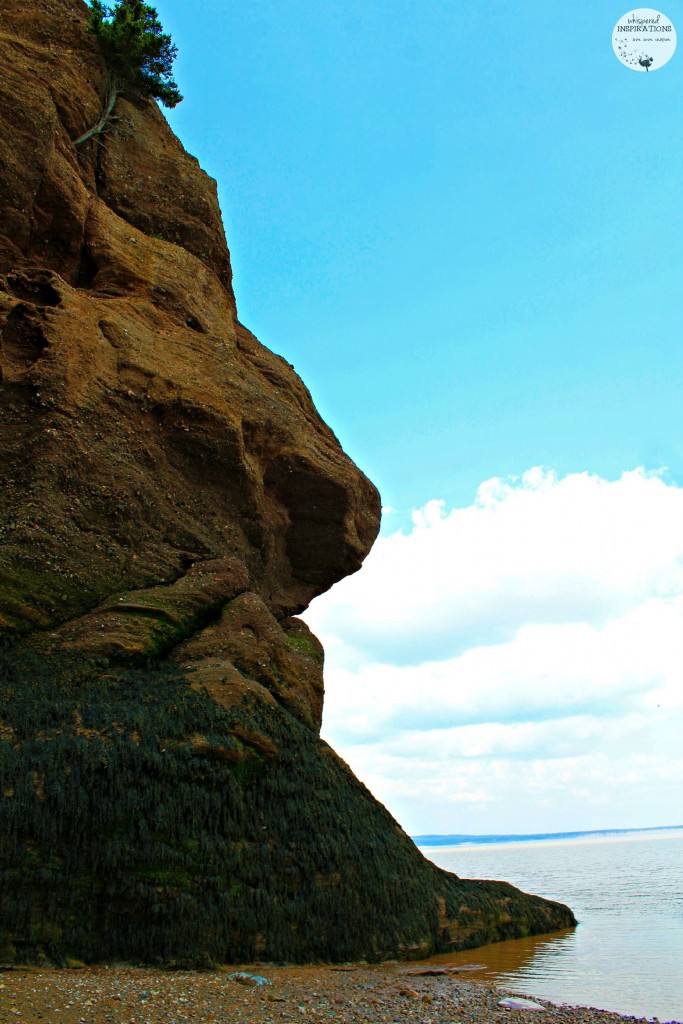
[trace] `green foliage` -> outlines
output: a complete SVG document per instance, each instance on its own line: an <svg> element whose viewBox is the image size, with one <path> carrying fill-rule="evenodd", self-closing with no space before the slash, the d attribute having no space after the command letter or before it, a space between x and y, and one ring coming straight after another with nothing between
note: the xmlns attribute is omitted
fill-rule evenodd
<svg viewBox="0 0 683 1024"><path fill-rule="evenodd" d="M254 700L222 709L173 666L123 668L65 656L46 656L14 641L0 648L0 961L25 962L116 959L197 966L218 962L340 960L427 953L572 924L571 915L502 883L471 883L444 873L425 860L387 812L316 735L283 709ZM437 913L440 899L458 926L457 935L447 932ZM267 737L277 754L265 754L260 737Z"/></svg>
<svg viewBox="0 0 683 1024"><path fill-rule="evenodd" d="M113 79L122 87L128 87L140 96L156 98L167 107L175 107L183 98L172 76L172 68L178 49L172 42L170 35L164 33L155 8L138 0L117 0L112 8L97 0L91 0L90 30L97 36L101 50Z"/></svg>

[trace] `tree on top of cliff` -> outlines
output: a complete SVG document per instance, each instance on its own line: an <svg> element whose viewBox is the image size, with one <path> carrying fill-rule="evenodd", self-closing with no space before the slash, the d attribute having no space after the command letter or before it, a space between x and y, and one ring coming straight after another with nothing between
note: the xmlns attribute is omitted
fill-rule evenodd
<svg viewBox="0 0 683 1024"><path fill-rule="evenodd" d="M107 7L99 0L91 0L90 30L98 37L100 48L111 74L139 95L159 99L166 107L173 107L181 101L182 97L172 76L172 66L177 54L177 47L172 44L170 35L163 33L155 8L138 0L118 0L114 8Z"/></svg>
<svg viewBox="0 0 683 1024"><path fill-rule="evenodd" d="M90 0L91 12L89 30L96 36L109 73L108 88L99 122L74 141L76 146L101 133L110 121L118 95L127 91L137 96L156 99L168 107L175 107L183 98L172 76L172 67L178 48L172 43L170 35L164 33L155 8L139 0L116 0L114 7L108 7L99 0Z"/></svg>

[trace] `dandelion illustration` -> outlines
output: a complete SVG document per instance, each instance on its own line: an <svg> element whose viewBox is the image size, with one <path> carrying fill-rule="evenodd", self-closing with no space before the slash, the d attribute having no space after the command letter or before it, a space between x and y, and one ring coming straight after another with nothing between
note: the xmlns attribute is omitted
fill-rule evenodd
<svg viewBox="0 0 683 1024"><path fill-rule="evenodd" d="M648 71L655 61L652 56L638 52L628 50L626 46L622 44L617 47L620 58L624 63L636 68L640 67Z"/></svg>

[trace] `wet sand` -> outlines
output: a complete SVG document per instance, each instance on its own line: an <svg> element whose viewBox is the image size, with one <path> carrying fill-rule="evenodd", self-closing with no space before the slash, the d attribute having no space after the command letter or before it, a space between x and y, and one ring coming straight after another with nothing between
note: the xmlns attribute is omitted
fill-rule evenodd
<svg viewBox="0 0 683 1024"><path fill-rule="evenodd" d="M8 970L0 973L0 1023L7 1024L169 1024L236 1022L259 1024L301 1021L328 1024L504 1024L508 1022L558 1024L616 1024L637 1019L586 1007L555 1006L540 998L541 1010L503 1008L498 1001L511 993L486 983L467 980L466 971L416 964L384 964L380 965L281 967L266 965L227 968L206 973L162 971L124 966L56 970L44 968ZM259 986L241 983L230 976L237 970L265 977L271 984Z"/></svg>

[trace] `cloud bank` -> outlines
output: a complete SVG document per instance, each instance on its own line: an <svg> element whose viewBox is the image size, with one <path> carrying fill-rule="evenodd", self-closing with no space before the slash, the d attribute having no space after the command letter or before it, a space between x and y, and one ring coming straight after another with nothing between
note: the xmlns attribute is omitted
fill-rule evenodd
<svg viewBox="0 0 683 1024"><path fill-rule="evenodd" d="M412 529L380 537L361 571L315 601L305 617L327 648L324 735L410 832L501 832L671 824L683 818L679 805L683 776L683 489L666 484L660 475L636 469L611 482L587 473L558 476L536 467L518 479L485 481L470 507L449 510L435 499L413 513Z"/></svg>

